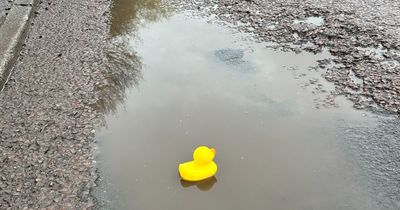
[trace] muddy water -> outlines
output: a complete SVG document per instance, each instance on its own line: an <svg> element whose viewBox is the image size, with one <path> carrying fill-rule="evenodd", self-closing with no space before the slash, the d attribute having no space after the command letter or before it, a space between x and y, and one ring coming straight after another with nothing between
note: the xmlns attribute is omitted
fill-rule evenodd
<svg viewBox="0 0 400 210"><path fill-rule="evenodd" d="M323 102L332 87L324 81L318 72L309 68L316 65L318 59L330 58L328 52L317 55L276 51L266 47L266 43L253 43L246 34L239 34L224 27L208 23L204 20L181 14L172 14L156 21L136 25L129 30L129 23L125 28L124 39L131 50L135 50L142 64L142 80L134 87L127 91L125 102L118 108L116 113L107 117L107 128L101 129L97 136L99 140L101 156L104 161L101 170L105 170L121 198L121 205L128 209L152 210L207 209L229 210L250 209L258 210L273 209L326 209L377 209L360 183L358 167L341 151L336 132L338 122L350 120L375 124L365 112L353 110L348 102L341 100L337 101L338 108L324 108ZM200 183L190 183L181 181L177 173L177 163L191 160L193 149L199 145L208 145L217 148L216 162L220 169L214 178Z"/></svg>

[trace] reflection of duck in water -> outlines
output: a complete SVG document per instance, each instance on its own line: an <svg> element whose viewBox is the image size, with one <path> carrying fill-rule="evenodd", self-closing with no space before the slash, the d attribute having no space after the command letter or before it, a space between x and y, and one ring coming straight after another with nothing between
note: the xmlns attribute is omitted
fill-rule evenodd
<svg viewBox="0 0 400 210"><path fill-rule="evenodd" d="M188 181L182 180L180 181L182 186L185 188L190 187L196 185L198 189L202 190L200 191L205 191L210 190L217 181L217 180L214 176L212 177L201 181L195 182Z"/></svg>
<svg viewBox="0 0 400 210"><path fill-rule="evenodd" d="M213 160L215 156L216 152L214 148L209 148L205 146L197 147L193 153L193 161L188 162L180 164L178 168L180 176L183 180L190 181L200 181L214 176L217 171L217 166Z"/></svg>

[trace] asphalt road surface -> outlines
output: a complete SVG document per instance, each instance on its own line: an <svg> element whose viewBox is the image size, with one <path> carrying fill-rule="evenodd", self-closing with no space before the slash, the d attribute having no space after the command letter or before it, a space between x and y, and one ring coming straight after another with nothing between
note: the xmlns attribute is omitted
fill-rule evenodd
<svg viewBox="0 0 400 210"><path fill-rule="evenodd" d="M38 7L23 49L9 81L0 96L0 209L73 209L94 208L96 203L90 192L96 180L93 143L96 127L102 124L105 107L113 106L112 98L121 98L121 87L110 72L108 61L108 39L110 35L109 23L111 0L56 1L42 0ZM238 1L234 0L211 1L167 0L163 2L179 9L190 9L204 15L214 14L221 20L233 23L242 22L237 26L240 30L252 32L261 40L279 43L295 51L305 50L317 53L326 47L336 58L321 62L320 67L326 69L325 78L336 85L333 95L343 94L353 101L355 108L367 108L377 112L395 114L388 117L382 117L381 124L373 129L367 126L348 127L343 124L343 140L347 142L352 153L369 174L373 191L377 193L377 201L383 209L400 209L400 126L396 117L400 112L400 21L400 2L387 0L290 1L282 0L261 1L257 0ZM303 22L308 17L322 17L324 22L320 27ZM0 24L7 4L0 3Z"/></svg>

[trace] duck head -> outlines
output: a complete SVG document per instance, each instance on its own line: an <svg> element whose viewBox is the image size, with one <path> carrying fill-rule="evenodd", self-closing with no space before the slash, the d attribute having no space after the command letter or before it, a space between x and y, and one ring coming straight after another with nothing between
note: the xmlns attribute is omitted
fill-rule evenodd
<svg viewBox="0 0 400 210"><path fill-rule="evenodd" d="M209 148L205 146L198 146L200 147L196 148L193 154L193 158L196 164L204 165L209 163L212 161L216 154L216 150L213 148Z"/></svg>

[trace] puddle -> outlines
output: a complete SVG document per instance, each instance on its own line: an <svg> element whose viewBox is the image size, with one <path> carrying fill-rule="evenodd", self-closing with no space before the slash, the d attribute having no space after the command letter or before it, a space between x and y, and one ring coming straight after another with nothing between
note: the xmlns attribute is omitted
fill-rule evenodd
<svg viewBox="0 0 400 210"><path fill-rule="evenodd" d="M296 24L303 23L314 25L318 27L318 26L322 26L325 22L324 17L320 16L313 16L309 17L305 18L307 19L301 20L300 19L294 20L295 25Z"/></svg>
<svg viewBox="0 0 400 210"><path fill-rule="evenodd" d="M388 52L386 51L388 50L384 49L382 45L379 45L379 46L375 48L373 47L358 47L356 48L365 54L365 55L370 56L373 58L380 60L384 59L384 53Z"/></svg>
<svg viewBox="0 0 400 210"><path fill-rule="evenodd" d="M349 76L352 82L357 85L361 87L362 87L363 83L363 79L357 76L353 70L350 70L349 72Z"/></svg>
<svg viewBox="0 0 400 210"><path fill-rule="evenodd" d="M111 9L111 21L110 32L113 37L134 31L140 26L143 20L151 21L155 21L168 15L166 8L162 7L160 1L156 0L114 0Z"/></svg>
<svg viewBox="0 0 400 210"><path fill-rule="evenodd" d="M314 101L329 95L329 90L315 94L307 87L302 87L306 82L311 87L322 89L327 88L318 72L310 70L309 66L317 66L317 60L329 58L329 53L317 54L284 52L266 48L264 43L254 43L247 40L246 34L233 33L230 29L210 24L205 20L190 17L185 14L175 14L152 19L148 23L132 24L134 20L114 31L128 41L128 49L134 49L140 59L142 80L126 92L125 102L117 108L115 114L107 116L107 128L101 129L97 136L102 164L98 168L109 181L105 184L100 181L101 191L96 193L99 200L106 199L115 207L115 198L109 194L118 194L118 204L128 209L152 210L203 209L233 210L246 209L260 210L271 209L333 209L377 209L358 179L359 170L340 148L337 141L336 126L338 121L374 121L366 117L365 112L353 110L349 101L340 101L340 108L316 109ZM181 181L177 172L178 163L191 160L192 150L199 145L208 145L216 148L218 152L215 160L220 169L213 179L200 183L189 183ZM109 191L112 187L119 192Z"/></svg>

